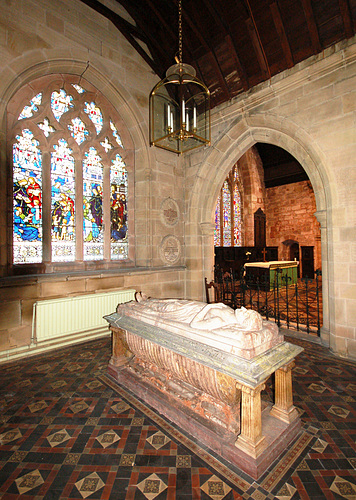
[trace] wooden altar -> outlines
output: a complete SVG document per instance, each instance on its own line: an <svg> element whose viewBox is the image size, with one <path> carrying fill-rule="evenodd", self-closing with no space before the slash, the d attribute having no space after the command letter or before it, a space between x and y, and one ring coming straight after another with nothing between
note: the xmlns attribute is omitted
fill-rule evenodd
<svg viewBox="0 0 356 500"><path fill-rule="evenodd" d="M257 282L260 288L266 290L272 290L278 284L278 286L285 286L286 282L290 285L297 283L298 275L298 269L299 261L270 261L268 262L255 262L245 263L245 274L247 283L251 286L257 286ZM281 272L277 272L278 268ZM248 281L252 281L251 285Z"/></svg>

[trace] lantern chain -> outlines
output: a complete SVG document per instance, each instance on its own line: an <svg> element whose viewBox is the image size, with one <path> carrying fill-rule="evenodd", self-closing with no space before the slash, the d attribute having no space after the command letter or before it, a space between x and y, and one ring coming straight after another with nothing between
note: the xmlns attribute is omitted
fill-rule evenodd
<svg viewBox="0 0 356 500"><path fill-rule="evenodd" d="M182 64L182 0L179 0L179 63Z"/></svg>

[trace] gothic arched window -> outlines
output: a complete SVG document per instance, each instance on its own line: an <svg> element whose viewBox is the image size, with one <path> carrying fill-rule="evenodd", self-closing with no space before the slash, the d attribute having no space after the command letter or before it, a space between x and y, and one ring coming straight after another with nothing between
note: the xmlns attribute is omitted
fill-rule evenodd
<svg viewBox="0 0 356 500"><path fill-rule="evenodd" d="M241 246L241 198L239 188L239 181L237 165L235 164L223 184L216 205L215 216L214 246Z"/></svg>
<svg viewBox="0 0 356 500"><path fill-rule="evenodd" d="M87 82L75 83L74 77L59 75L44 78L27 86L10 103L8 116L12 163L13 190L12 195L13 210L12 229L12 256L10 260L13 265L48 265L51 270L61 267L55 263L71 263L84 267L86 262L95 261L98 268L108 263L128 260L128 242L130 219L127 206L129 195L128 167L125 160L127 154L120 130L123 125L116 112L103 95Z"/></svg>

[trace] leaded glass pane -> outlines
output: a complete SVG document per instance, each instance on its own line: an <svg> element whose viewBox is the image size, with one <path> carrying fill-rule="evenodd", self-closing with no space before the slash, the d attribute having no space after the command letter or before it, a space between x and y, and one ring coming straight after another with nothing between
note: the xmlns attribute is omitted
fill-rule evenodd
<svg viewBox="0 0 356 500"><path fill-rule="evenodd" d="M83 163L83 213L84 217L83 222L84 260L99 260L103 259L103 210L102 206L103 186L103 167L101 163L101 158L94 147L90 147L86 153Z"/></svg>
<svg viewBox="0 0 356 500"><path fill-rule="evenodd" d="M106 153L113 148L112 144L109 141L108 137L105 137L105 140L101 142L100 143L100 144L104 149Z"/></svg>
<svg viewBox="0 0 356 500"><path fill-rule="evenodd" d="M71 132L72 137L74 138L78 145L85 141L89 133L86 129L85 125L82 120L78 117L77 117L71 120L73 125L68 125L68 128Z"/></svg>
<svg viewBox="0 0 356 500"><path fill-rule="evenodd" d="M110 198L111 214L111 258L114 260L124 259L128 257L128 253L127 232L128 228L127 217L127 203L128 181L126 165L118 153L112 163L110 174L111 196Z"/></svg>
<svg viewBox="0 0 356 500"><path fill-rule="evenodd" d="M220 246L220 200L220 196L219 196L216 204L215 215L215 221L214 240L214 246Z"/></svg>
<svg viewBox="0 0 356 500"><path fill-rule="evenodd" d="M120 135L119 135L116 127L112 121L110 121L110 127L112 131L114 137L118 145L123 148L123 144Z"/></svg>
<svg viewBox="0 0 356 500"><path fill-rule="evenodd" d="M51 107L53 114L57 121L59 121L62 115L68 111L70 107L73 107L74 105L72 102L73 98L69 93L68 95L64 89L60 89L59 92L57 91L52 92L51 99Z"/></svg>
<svg viewBox="0 0 356 500"><path fill-rule="evenodd" d="M103 117L100 108L93 102L89 103L85 102L85 106L84 110L88 115L88 116L93 123L95 127L97 135L99 134L103 126Z"/></svg>
<svg viewBox="0 0 356 500"><path fill-rule="evenodd" d="M18 142L13 145L13 196L14 210L13 233L13 261L15 264L26 263L36 263L42 261L42 166L41 151L39 148L39 143L34 137L32 132L28 129L23 129L21 135L15 136Z"/></svg>
<svg viewBox="0 0 356 500"><path fill-rule="evenodd" d="M41 122L37 124L38 126L43 132L46 137L48 137L50 133L56 132L54 127L50 125L48 118L44 118L43 122Z"/></svg>
<svg viewBox="0 0 356 500"><path fill-rule="evenodd" d="M241 244L241 199L237 184L234 188L233 199L233 203L234 225L233 234L234 238L234 246L240 246Z"/></svg>
<svg viewBox="0 0 356 500"><path fill-rule="evenodd" d="M79 94L81 94L85 92L85 88L84 90L79 84L72 84L72 85Z"/></svg>
<svg viewBox="0 0 356 500"><path fill-rule="evenodd" d="M223 185L222 195L223 205L223 246L231 246L231 194L229 185L226 179Z"/></svg>
<svg viewBox="0 0 356 500"><path fill-rule="evenodd" d="M74 158L71 155L72 151L68 146L67 142L62 137L53 148L54 150L51 154L51 215L52 225L51 229L52 245L52 261L56 262L75 261L75 255L75 168Z"/></svg>
<svg viewBox="0 0 356 500"><path fill-rule="evenodd" d="M30 105L26 105L21 112L18 118L18 120L24 119L27 118L32 117L34 113L38 111L38 107L37 106L41 104L42 98L42 93L38 93L30 102Z"/></svg>

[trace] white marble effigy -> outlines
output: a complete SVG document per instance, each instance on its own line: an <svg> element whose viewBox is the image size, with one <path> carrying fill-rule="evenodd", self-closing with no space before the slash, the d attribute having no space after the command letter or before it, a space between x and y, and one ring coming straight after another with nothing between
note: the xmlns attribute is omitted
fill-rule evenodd
<svg viewBox="0 0 356 500"><path fill-rule="evenodd" d="M206 304L202 302L172 299L145 299L139 295L138 300L119 305L116 312L106 317L113 335L112 355L107 372L116 380L183 428L187 428L193 435L225 458L257 478L300 431L300 419L292 397L292 371L295 357L302 351L301 347L285 342L275 323L264 321L257 312L244 309L235 311L222 304ZM272 406L261 402L261 395L267 379L275 373L275 400Z"/></svg>
<svg viewBox="0 0 356 500"><path fill-rule="evenodd" d="M197 301L173 299L149 299L138 302L133 301L118 305L116 311L118 315L137 319L151 325L176 334L182 337L196 341L208 346L215 347L222 351L238 355L247 360L265 352L269 349L282 343L284 339L276 324L269 321L263 321L261 317L256 311L240 308L235 311L226 305L221 303L208 304Z"/></svg>

